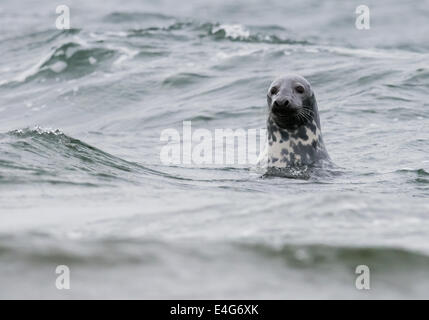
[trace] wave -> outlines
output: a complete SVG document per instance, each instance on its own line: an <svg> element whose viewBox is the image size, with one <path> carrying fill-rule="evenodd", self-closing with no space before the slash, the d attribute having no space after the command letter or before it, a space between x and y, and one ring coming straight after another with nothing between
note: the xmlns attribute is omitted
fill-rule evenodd
<svg viewBox="0 0 429 320"><path fill-rule="evenodd" d="M208 34L217 40L226 40L246 42L262 43L277 44L296 44L307 45L311 43L307 41L289 38L283 38L277 35L273 34L266 33L266 29L262 30L265 32L258 32L258 28L256 31L252 31L244 26L239 24L206 24L205 26L208 30ZM285 29L281 29L281 34L286 34L288 33Z"/></svg>
<svg viewBox="0 0 429 320"><path fill-rule="evenodd" d="M426 168L426 170L422 168L416 169L412 169L405 168L395 171L398 173L407 175L409 177L410 181L420 185L424 185L427 189L427 185L429 185L429 173Z"/></svg>
<svg viewBox="0 0 429 320"><path fill-rule="evenodd" d="M119 65L125 60L134 57L138 52L119 45L111 45L92 40L87 40L83 37L79 37L73 33L67 33L67 35L73 35L71 39L64 40L60 38L58 44L54 45L52 49L44 55L31 67L21 72L12 79L1 81L0 85L15 85L42 78L45 79L61 77L67 79L81 78L86 75L92 74L96 70L103 70L104 66L107 65L106 69L112 65Z"/></svg>
<svg viewBox="0 0 429 320"><path fill-rule="evenodd" d="M135 175L149 172L146 168L111 155L79 140L68 136L58 129L53 130L37 127L32 129L15 130L8 133L0 135L1 147L0 165L1 171L0 184L11 183L25 183L38 182L54 184L77 184L92 186L107 184L113 180L125 181L137 183L139 178Z"/></svg>
<svg viewBox="0 0 429 320"><path fill-rule="evenodd" d="M99 47L86 47L85 44L73 41L62 44L48 53L34 66L18 75L13 81L20 83L30 81L38 76L42 76L46 78L53 77L58 77L59 74L72 78L80 77L92 73L97 69L97 65L104 61L112 59L119 54L115 50Z"/></svg>
<svg viewBox="0 0 429 320"><path fill-rule="evenodd" d="M167 87L182 87L194 84L198 84L203 79L207 79L211 77L203 74L195 73L182 72L182 73L175 74L167 77L167 78L163 80L162 84Z"/></svg>
<svg viewBox="0 0 429 320"><path fill-rule="evenodd" d="M25 70L20 70L18 74L11 79L0 80L0 86L23 83L38 78L79 78L98 70L108 70L112 66L120 64L124 61L135 57L152 56L160 56L168 54L162 44L163 40L175 40L179 41L205 39L213 41L230 41L234 42L276 44L295 45L304 51L317 53L322 52L333 53L337 55L377 58L409 59L410 57L425 58L426 54L409 52L404 50L370 49L349 48L337 46L317 44L304 39L300 39L295 33L282 27L274 25L257 26L201 21L179 18L156 13L134 12L114 12L102 18L104 22L119 24L131 21L139 26L148 25L131 29L126 24L119 30L115 27L104 32L75 29L60 32L48 30L20 36L24 38L34 38L31 49L38 49L50 46L49 50L36 53L41 57ZM406 80L422 85L429 75L425 68L420 68ZM143 50L138 40L129 39L134 37L143 38L148 37L156 41L160 40L161 44L160 48L153 44L152 50ZM17 41L11 38L5 41Z"/></svg>
<svg viewBox="0 0 429 320"><path fill-rule="evenodd" d="M239 24L228 24L204 22L192 21L177 21L166 26L151 27L128 30L128 37L136 37L152 36L158 33L168 33L172 36L174 36L176 31L181 31L185 30L196 33L199 38L210 38L217 41L222 40L226 40L240 42L263 43L280 44L296 44L307 45L311 43L306 40L295 39L290 37L284 37L285 35L289 36L290 32L278 26L260 27L249 27Z"/></svg>
<svg viewBox="0 0 429 320"><path fill-rule="evenodd" d="M407 272L409 268L425 270L429 267L429 257L426 253L404 248L395 247L323 245L319 244L284 244L278 245L254 242L207 241L196 243L190 240L184 240L176 239L174 242L151 238L130 238L122 236L92 238L89 234L82 238L75 235L65 235L35 232L25 232L17 236L7 233L0 234L0 256L2 261L18 256L23 260L37 260L41 262L51 263L58 260L82 264L114 263L121 264L127 264L131 262L150 265L162 263L163 257L171 252L184 256L191 255L193 260L221 259L226 264L232 256L244 258L251 256L257 256L259 261L283 261L288 268L304 269L337 268L346 267L352 274L358 265L366 265L378 272L388 273L394 270Z"/></svg>
<svg viewBox="0 0 429 320"><path fill-rule="evenodd" d="M429 266L429 256L425 253L403 248L391 247L372 247L358 246L354 247L312 244L305 245L293 244L288 244L277 246L273 246L265 244L240 244L239 246L245 250L249 250L262 255L270 259L280 258L286 261L289 265L299 267L318 267L326 265L342 264L354 268L358 265L364 265L381 267L382 265L387 268L393 265L398 268L407 270L407 266Z"/></svg>
<svg viewBox="0 0 429 320"><path fill-rule="evenodd" d="M402 173L409 173L417 175L415 176L423 177L427 177L429 176L429 172L422 168L416 169L411 169L405 168L397 171L397 172Z"/></svg>
<svg viewBox="0 0 429 320"><path fill-rule="evenodd" d="M166 55L163 49L152 45L149 51L146 45L136 49L136 41L129 38L143 38L148 37L156 41L168 38L179 41L201 39L207 39L217 41L229 41L251 43L286 44L295 45L311 45L308 41L292 38L288 30L277 26L249 27L238 24L227 24L180 20L167 16L142 13L114 13L104 18L110 21L115 21L119 23L123 20L134 19L138 20L149 16L149 27L133 29L98 32L92 32L76 29L60 32L45 31L37 33L37 41L33 45L33 49L37 49L40 57L32 66L13 74L17 74L10 79L0 80L0 86L18 85L37 79L55 79L59 78L71 79L80 78L98 71L109 71L113 67L121 64L128 59ZM161 20L161 26L150 21ZM50 46L49 51L43 48Z"/></svg>
<svg viewBox="0 0 429 320"><path fill-rule="evenodd" d="M136 185L147 184L154 180L165 179L178 182L199 181L209 182L210 180L188 178L177 174L172 174L162 169L151 168L138 163L125 160L103 151L80 140L70 137L58 129L51 129L36 127L16 130L11 131L5 134L0 134L0 184L21 184L42 183L87 186L91 187L110 186L116 186L118 182L130 183Z"/></svg>
<svg viewBox="0 0 429 320"><path fill-rule="evenodd" d="M345 299L428 298L427 270L429 266L429 257L409 250L394 248L374 248L368 247L352 248L315 245L285 245L279 248L263 244L247 245L222 242L190 241L177 240L169 242L147 239L119 239L115 238L91 240L74 239L22 233L16 236L0 236L0 268L2 272L0 278L5 289L0 295L4 298L33 298L41 295L53 298L64 298L46 279L47 270L52 270L53 278L56 265L67 265L73 274L71 284L75 289L70 291L74 298L125 298L136 297L150 299L183 298L211 298L226 297L232 299L277 299L316 298L323 299L336 298ZM369 267L371 291L357 291L355 284L358 279L357 266ZM12 270L26 270L32 265L31 271L23 275ZM39 290L26 290L29 285Z"/></svg>

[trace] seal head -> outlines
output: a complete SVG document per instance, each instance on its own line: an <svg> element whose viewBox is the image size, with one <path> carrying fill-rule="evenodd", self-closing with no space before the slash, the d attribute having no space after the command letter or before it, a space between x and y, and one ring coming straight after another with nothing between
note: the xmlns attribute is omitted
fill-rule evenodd
<svg viewBox="0 0 429 320"><path fill-rule="evenodd" d="M268 167L274 167L278 168L307 165L310 165L322 160L329 160L329 156L323 142L317 104L314 92L309 82L301 76L292 74L275 80L270 86L267 95L267 102L269 110L269 114L267 122L268 142Z"/></svg>

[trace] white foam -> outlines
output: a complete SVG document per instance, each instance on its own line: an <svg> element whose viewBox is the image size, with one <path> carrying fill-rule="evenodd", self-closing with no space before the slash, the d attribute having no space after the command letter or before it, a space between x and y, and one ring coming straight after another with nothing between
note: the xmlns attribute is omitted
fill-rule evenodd
<svg viewBox="0 0 429 320"><path fill-rule="evenodd" d="M67 67L68 66L66 62L62 61L58 61L49 67L53 72L58 73L59 73L65 70Z"/></svg>
<svg viewBox="0 0 429 320"><path fill-rule="evenodd" d="M221 25L212 29L212 34L214 34L222 30L225 32L225 36L228 38L235 39L233 40L240 39L248 39L250 35L250 32L243 27L242 25L238 24L223 24Z"/></svg>
<svg viewBox="0 0 429 320"><path fill-rule="evenodd" d="M125 47L112 47L109 49L117 50L123 53L113 64L116 66L120 65L125 61L129 59L131 59L137 55L139 51L135 50L131 50Z"/></svg>

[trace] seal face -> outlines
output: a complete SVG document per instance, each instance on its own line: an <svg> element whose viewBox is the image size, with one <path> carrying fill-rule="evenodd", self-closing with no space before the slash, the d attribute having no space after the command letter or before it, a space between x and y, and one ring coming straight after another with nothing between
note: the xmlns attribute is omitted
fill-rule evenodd
<svg viewBox="0 0 429 320"><path fill-rule="evenodd" d="M267 161L268 167L282 168L315 164L317 162L321 160L329 160L329 156L323 142L317 104L315 95L309 82L304 78L298 75L288 75L274 81L269 88L267 96L267 102L269 110L269 114L267 122L268 142L268 157Z"/></svg>

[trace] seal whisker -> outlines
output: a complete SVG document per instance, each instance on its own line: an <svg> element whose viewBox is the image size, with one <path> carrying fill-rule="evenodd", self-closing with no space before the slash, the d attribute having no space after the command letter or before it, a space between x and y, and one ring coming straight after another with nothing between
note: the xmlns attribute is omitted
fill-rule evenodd
<svg viewBox="0 0 429 320"><path fill-rule="evenodd" d="M308 114L305 109L299 109L299 110L298 114L303 118L308 121L311 121L312 119L312 115Z"/></svg>
<svg viewBox="0 0 429 320"><path fill-rule="evenodd" d="M306 109L300 109L302 110L302 114L305 116L308 121L311 121L312 120L314 116L314 112L310 110Z"/></svg>
<svg viewBox="0 0 429 320"><path fill-rule="evenodd" d="M313 109L312 111L309 107L303 107L302 109L303 111L308 113L312 115L314 115Z"/></svg>
<svg viewBox="0 0 429 320"><path fill-rule="evenodd" d="M297 114L296 114L298 119L303 120L304 120L303 117L301 110L300 108L297 112Z"/></svg>
<svg viewBox="0 0 429 320"><path fill-rule="evenodd" d="M297 114L298 119L299 119L303 122L305 122L306 119L304 117L300 109Z"/></svg>
<svg viewBox="0 0 429 320"><path fill-rule="evenodd" d="M300 109L297 114L297 117L302 121L300 122L305 123L309 120L308 119L305 115L301 110L302 109Z"/></svg>

